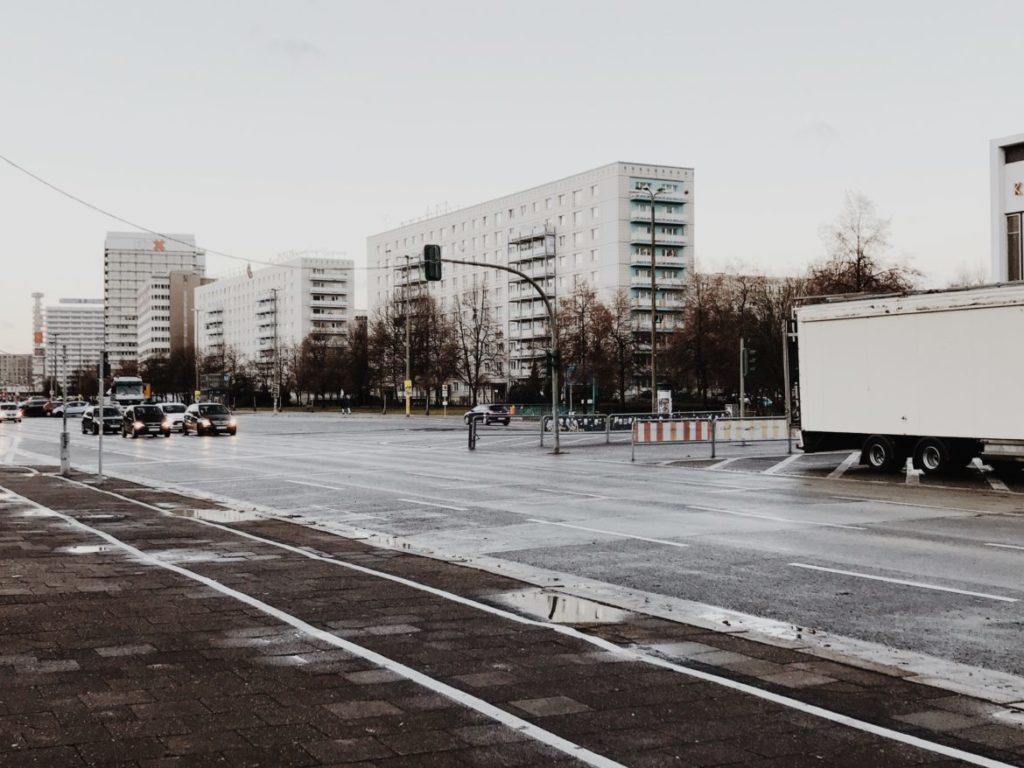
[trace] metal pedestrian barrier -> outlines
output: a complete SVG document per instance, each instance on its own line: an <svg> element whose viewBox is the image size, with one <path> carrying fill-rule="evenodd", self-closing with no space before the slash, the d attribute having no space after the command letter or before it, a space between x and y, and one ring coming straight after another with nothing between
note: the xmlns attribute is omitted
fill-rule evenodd
<svg viewBox="0 0 1024 768"><path fill-rule="evenodd" d="M787 453L792 453L792 436L787 417L732 418L713 416L707 418L648 420L635 422L632 426L631 461L635 461L636 445L699 443L711 443L711 458L716 458L717 444L724 443L787 440Z"/></svg>

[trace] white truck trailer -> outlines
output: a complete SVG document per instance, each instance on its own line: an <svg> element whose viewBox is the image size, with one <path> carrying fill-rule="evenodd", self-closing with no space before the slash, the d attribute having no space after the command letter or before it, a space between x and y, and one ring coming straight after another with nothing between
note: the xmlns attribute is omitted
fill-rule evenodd
<svg viewBox="0 0 1024 768"><path fill-rule="evenodd" d="M796 307L788 345L796 399L791 409L794 424L800 425L805 453L844 449L861 450L861 462L877 471L896 471L911 457L915 467L927 474L943 474L963 467L979 456L994 466L1024 460L1024 403L1016 401L1024 386L1024 347L1017 349L1018 340L1024 339L1024 282L967 289L831 300Z"/></svg>

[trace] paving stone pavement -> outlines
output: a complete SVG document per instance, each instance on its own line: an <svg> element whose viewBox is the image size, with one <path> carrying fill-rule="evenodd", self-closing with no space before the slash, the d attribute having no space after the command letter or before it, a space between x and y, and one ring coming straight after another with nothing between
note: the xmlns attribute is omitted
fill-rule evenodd
<svg viewBox="0 0 1024 768"><path fill-rule="evenodd" d="M11 494L0 495L0 768L11 766L527 766L588 764L430 688L189 577L150 563ZM966 763L814 716L803 711L598 648L584 639L503 617L431 592L302 554L315 553L484 603L531 585L452 564L382 549L281 520L250 517L216 528L188 516L216 505L115 480L102 486L125 499L30 470L0 467L0 486L112 536L156 560L197 574L406 667L616 763L632 766L952 766ZM659 619L631 615L621 622L580 626L584 632L623 647L645 647L686 661L689 666L924 739L1012 765L1024 765L1024 728L1011 709L774 646ZM236 530L300 549L286 549L239 535Z"/></svg>

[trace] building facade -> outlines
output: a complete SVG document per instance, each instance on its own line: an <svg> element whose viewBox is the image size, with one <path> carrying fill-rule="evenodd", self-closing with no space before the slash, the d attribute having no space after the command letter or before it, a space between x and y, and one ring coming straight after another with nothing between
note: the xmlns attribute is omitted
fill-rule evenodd
<svg viewBox="0 0 1024 768"><path fill-rule="evenodd" d="M199 350L204 355L224 354L230 351L243 359L268 362L275 358L275 350L298 345L310 332L337 337L347 334L349 321L352 317L353 261L319 253L315 255L294 254L284 258L276 265L217 280L195 290L195 305L198 312Z"/></svg>
<svg viewBox="0 0 1024 768"><path fill-rule="evenodd" d="M166 238L137 233L109 232L106 237L104 256L104 296L106 311L106 347L111 365L115 372L122 363L138 360L138 306L139 292L155 277L167 276L173 271L195 272L205 275L205 252L195 247L193 235L181 234L170 235Z"/></svg>
<svg viewBox="0 0 1024 768"><path fill-rule="evenodd" d="M43 380L45 376L44 366L45 361L43 293L34 291L31 295L33 300L33 348L32 379L34 391L41 391Z"/></svg>
<svg viewBox="0 0 1024 768"><path fill-rule="evenodd" d="M0 391L7 393L26 393L34 390L33 381L33 364L34 356L30 354L20 354L0 353Z"/></svg>
<svg viewBox="0 0 1024 768"><path fill-rule="evenodd" d="M443 257L479 263L473 266L443 264L443 280L427 284L431 294L451 309L465 291L486 290L495 318L506 338L509 378L526 379L535 361L541 363L550 338L545 303L525 279L488 266L492 264L512 267L528 275L556 302L584 284L608 303L620 289L628 293L637 334L648 333L640 348L648 351L652 311L659 331L667 333L679 327L685 283L694 266L694 173L692 168L618 162L442 215L426 218L367 238L368 296L372 313L406 285L422 283L418 268L405 271L406 255L412 265L418 264L425 243L440 244ZM652 308L652 246L654 250L655 287Z"/></svg>
<svg viewBox="0 0 1024 768"><path fill-rule="evenodd" d="M212 281L198 272L172 271L168 275L152 277L137 293L137 319L138 359L142 361L159 356L170 356L195 346L197 342L194 297L196 288Z"/></svg>
<svg viewBox="0 0 1024 768"><path fill-rule="evenodd" d="M44 311L44 378L55 378L58 383L67 382L69 390L73 390L78 371L98 370L103 341L104 309L102 299L74 298L62 298L55 304L47 306Z"/></svg>
<svg viewBox="0 0 1024 768"><path fill-rule="evenodd" d="M1024 133L991 141L990 148L991 218L991 249L992 253L991 276L992 282L1018 281L1024 279Z"/></svg>

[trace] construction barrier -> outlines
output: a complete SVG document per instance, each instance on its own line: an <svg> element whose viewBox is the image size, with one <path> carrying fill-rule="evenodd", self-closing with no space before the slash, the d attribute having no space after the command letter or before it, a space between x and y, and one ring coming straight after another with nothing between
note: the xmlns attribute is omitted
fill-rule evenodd
<svg viewBox="0 0 1024 768"><path fill-rule="evenodd" d="M637 421L632 424L631 460L635 460L635 449L637 445L654 444L711 443L711 458L716 458L717 443L787 440L788 453L792 453L792 436L787 417L739 418L721 418L713 416L709 418Z"/></svg>
<svg viewBox="0 0 1024 768"><path fill-rule="evenodd" d="M605 433L605 444L611 443L611 432L623 432L633 430L637 424L650 423L660 423L669 424L682 420L691 422L698 421L705 425L717 412L678 412L667 416L649 413L583 414L572 414L558 417L560 431L569 433L576 432ZM540 419L540 445L544 448L544 434L553 431L553 417L543 415Z"/></svg>

